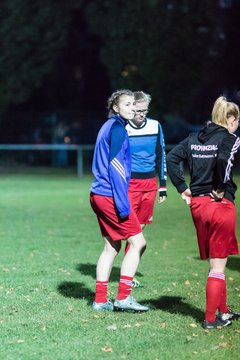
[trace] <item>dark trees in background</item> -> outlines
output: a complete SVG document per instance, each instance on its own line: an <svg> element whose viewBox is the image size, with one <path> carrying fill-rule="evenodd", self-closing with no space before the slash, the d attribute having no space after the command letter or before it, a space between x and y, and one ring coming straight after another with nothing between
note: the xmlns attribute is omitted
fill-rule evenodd
<svg viewBox="0 0 240 360"><path fill-rule="evenodd" d="M240 12L237 0L232 2L232 7L220 9L218 0L137 0L133 1L121 0L67 0L2 0L0 12L0 111L16 108L47 110L63 109L68 110L104 110L107 97L111 91L121 88L142 89L151 94L153 99L150 114L181 116L196 122L201 121L211 108L212 102L222 91L237 88L240 81L238 67L240 56L237 30Z"/></svg>
<svg viewBox="0 0 240 360"><path fill-rule="evenodd" d="M240 59L240 25L240 1L238 0L232 1L234 6L230 7L226 10L227 16L222 15L222 22L224 26L225 32L225 41L226 45L224 49L224 53L222 58L220 60L220 65L222 74L227 74L223 78L224 86L229 89L233 89L240 90L240 73L239 69Z"/></svg>
<svg viewBox="0 0 240 360"><path fill-rule="evenodd" d="M66 38L68 30L68 26L71 19L71 13L74 3L72 0L65 1L65 0L52 1L44 0L1 0L0 19L0 111L2 112L7 108L27 101L35 89L39 88L53 70L56 63L66 43ZM79 5L82 2L78 1Z"/></svg>
<svg viewBox="0 0 240 360"><path fill-rule="evenodd" d="M222 70L222 58L225 53L227 40L225 32L226 18L229 14L229 9L220 9L219 1L199 0L175 0L170 1L158 0L147 1L143 0L130 1L114 0L103 0L89 3L86 12L91 28L102 39L101 58L106 67L113 88L126 87L133 89L143 89L153 96L152 106L156 113L181 115L188 118L191 113L191 121L199 121L204 115L204 107L208 109L208 103L223 90L224 79L229 75Z"/></svg>
<svg viewBox="0 0 240 360"><path fill-rule="evenodd" d="M100 39L98 36L90 32L84 15L81 6L75 7L74 5L71 14L71 20L68 25L64 48L62 50L60 56L56 59L55 66L52 70L47 78L45 78L40 88L33 92L28 104L24 104L38 109L39 105L46 110L57 109L62 109L71 111L88 110L99 111L106 107L106 99L109 94L109 87L105 67L101 62L99 57Z"/></svg>

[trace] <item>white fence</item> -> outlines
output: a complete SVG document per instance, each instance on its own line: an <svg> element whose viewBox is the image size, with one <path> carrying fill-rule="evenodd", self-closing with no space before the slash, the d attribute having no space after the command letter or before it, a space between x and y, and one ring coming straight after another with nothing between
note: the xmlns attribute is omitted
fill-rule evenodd
<svg viewBox="0 0 240 360"><path fill-rule="evenodd" d="M84 172L83 155L83 151L95 150L94 149L95 145L91 144L81 145L75 145L71 144L67 145L63 144L43 144L39 145L33 144L0 144L0 150L7 151L27 151L25 150L42 151L42 150L51 151L63 150L70 151L76 151L77 153L77 174L79 177L83 176ZM171 145L170 144L166 145L166 151L169 151L175 145Z"/></svg>
<svg viewBox="0 0 240 360"><path fill-rule="evenodd" d="M77 172L78 176L82 177L84 172L83 167L83 151L88 150L94 150L94 145L79 145L51 144L43 144L39 145L33 144L0 144L0 150L7 151L24 151L28 150L35 151L33 150L40 151L45 150L52 151L61 150L72 151L76 151L77 153Z"/></svg>

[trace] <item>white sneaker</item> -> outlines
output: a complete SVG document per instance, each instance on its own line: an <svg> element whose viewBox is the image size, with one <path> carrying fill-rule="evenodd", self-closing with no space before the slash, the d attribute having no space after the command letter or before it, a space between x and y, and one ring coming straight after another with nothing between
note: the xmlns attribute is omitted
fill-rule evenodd
<svg viewBox="0 0 240 360"><path fill-rule="evenodd" d="M128 310L137 311L148 311L149 309L148 307L140 304L135 300L135 298L129 295L126 299L120 300L116 299L114 302L114 309L118 311L118 310L123 311L130 311Z"/></svg>
<svg viewBox="0 0 240 360"><path fill-rule="evenodd" d="M229 309L230 310L226 313L221 312L218 314L218 318L222 320L238 320L240 317L240 313L234 312Z"/></svg>
<svg viewBox="0 0 240 360"><path fill-rule="evenodd" d="M101 303L97 303L94 301L92 305L92 308L97 311L113 311L114 307L113 308L113 304L109 299L107 302Z"/></svg>

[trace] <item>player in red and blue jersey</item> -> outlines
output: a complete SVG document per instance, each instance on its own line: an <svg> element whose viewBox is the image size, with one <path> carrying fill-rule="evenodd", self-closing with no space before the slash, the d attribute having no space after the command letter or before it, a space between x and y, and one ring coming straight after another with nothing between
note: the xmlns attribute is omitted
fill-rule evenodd
<svg viewBox="0 0 240 360"><path fill-rule="evenodd" d="M151 96L141 91L136 91L134 94L136 105L136 110L134 118L128 122L126 127L129 137L131 152L131 176L129 188L129 198L132 206L137 215L142 228L147 224L151 224L153 219L153 214L157 191L159 194L158 203L163 203L166 199L167 191L166 182L167 178L166 169L166 161L164 137L161 125L158 121L147 117ZM141 287L142 285L134 278L132 287ZM124 252L128 252L128 243Z"/></svg>
<svg viewBox="0 0 240 360"><path fill-rule="evenodd" d="M151 100L150 95L145 93L142 91L136 91L134 94L136 105L136 112L134 118L128 122L126 127L129 137L131 152L131 177L129 189L129 198L141 224L142 228L147 224L152 224L154 205L157 193L159 190L159 197L158 202L161 203L166 200L167 191L166 182L167 178L166 169L166 160L164 136L161 125L157 120L154 120L146 116L149 110L149 104ZM157 176L159 180L159 186L157 180Z"/></svg>

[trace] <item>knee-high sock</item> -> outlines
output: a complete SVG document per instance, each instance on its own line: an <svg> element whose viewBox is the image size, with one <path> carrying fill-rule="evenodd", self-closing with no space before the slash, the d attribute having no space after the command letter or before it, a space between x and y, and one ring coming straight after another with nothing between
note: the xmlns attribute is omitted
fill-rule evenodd
<svg viewBox="0 0 240 360"><path fill-rule="evenodd" d="M227 305L227 294L226 281L225 279L223 290L221 299L219 307L219 312L226 313L230 310L229 309Z"/></svg>
<svg viewBox="0 0 240 360"><path fill-rule="evenodd" d="M100 281L96 280L96 285L95 298L95 302L100 303L106 302L107 301L107 297L108 281Z"/></svg>
<svg viewBox="0 0 240 360"><path fill-rule="evenodd" d="M209 273L206 286L206 306L205 319L210 322L214 322L216 317L216 312L217 308L219 308L225 282L225 276L223 273L213 272L213 271Z"/></svg>
<svg viewBox="0 0 240 360"><path fill-rule="evenodd" d="M132 286L131 288L132 283L133 277L132 277L121 275L120 278L117 297L118 300L122 300L128 297L131 293Z"/></svg>

